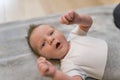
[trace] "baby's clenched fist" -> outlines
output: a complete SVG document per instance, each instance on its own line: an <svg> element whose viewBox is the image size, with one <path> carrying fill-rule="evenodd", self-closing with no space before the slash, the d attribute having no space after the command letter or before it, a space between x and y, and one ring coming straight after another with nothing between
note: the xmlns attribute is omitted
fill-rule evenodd
<svg viewBox="0 0 120 80"><path fill-rule="evenodd" d="M72 24L79 24L81 20L80 15L74 11L70 11L68 12L62 16L60 18L60 22L63 24L69 24L67 25Z"/></svg>
<svg viewBox="0 0 120 80"><path fill-rule="evenodd" d="M43 76L53 77L55 75L56 71L56 69L54 65L53 65L43 57L39 57L41 58L38 58L37 63L40 74Z"/></svg>

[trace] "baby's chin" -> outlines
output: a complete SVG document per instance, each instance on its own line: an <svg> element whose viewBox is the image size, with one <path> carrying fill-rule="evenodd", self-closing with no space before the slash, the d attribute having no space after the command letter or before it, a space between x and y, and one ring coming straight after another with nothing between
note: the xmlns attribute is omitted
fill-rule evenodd
<svg viewBox="0 0 120 80"><path fill-rule="evenodd" d="M66 56L69 51L70 47L70 43L69 42L67 43L66 44L63 48L63 52L64 56L63 54L62 59Z"/></svg>

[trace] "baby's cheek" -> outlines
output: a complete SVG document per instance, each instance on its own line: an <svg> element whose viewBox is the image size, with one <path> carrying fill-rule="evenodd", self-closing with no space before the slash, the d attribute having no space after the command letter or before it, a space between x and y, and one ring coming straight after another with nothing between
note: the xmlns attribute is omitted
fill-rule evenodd
<svg viewBox="0 0 120 80"><path fill-rule="evenodd" d="M53 53L54 49L51 47L46 47L44 50L44 52L48 54L49 53Z"/></svg>
<svg viewBox="0 0 120 80"><path fill-rule="evenodd" d="M53 56L54 50L51 48L48 48L44 49L44 55L43 53L44 57L48 58L52 58Z"/></svg>

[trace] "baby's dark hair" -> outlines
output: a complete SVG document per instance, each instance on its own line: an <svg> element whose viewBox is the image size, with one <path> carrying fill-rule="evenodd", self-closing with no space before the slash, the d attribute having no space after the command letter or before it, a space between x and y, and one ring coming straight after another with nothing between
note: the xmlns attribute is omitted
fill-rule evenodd
<svg viewBox="0 0 120 80"><path fill-rule="evenodd" d="M30 43L30 38L33 31L33 30L43 24L31 24L29 27L26 39L27 39L27 42L31 50L35 55L39 57L41 55L39 54L38 54L37 50L33 49Z"/></svg>

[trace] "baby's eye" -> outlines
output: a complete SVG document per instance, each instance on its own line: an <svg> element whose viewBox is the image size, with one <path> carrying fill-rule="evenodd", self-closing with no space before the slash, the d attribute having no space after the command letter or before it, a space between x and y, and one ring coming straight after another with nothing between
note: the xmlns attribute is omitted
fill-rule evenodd
<svg viewBox="0 0 120 80"><path fill-rule="evenodd" d="M44 41L41 46L43 48L44 47L46 43Z"/></svg>
<svg viewBox="0 0 120 80"><path fill-rule="evenodd" d="M54 31L53 31L49 33L51 34L49 35L53 35Z"/></svg>

